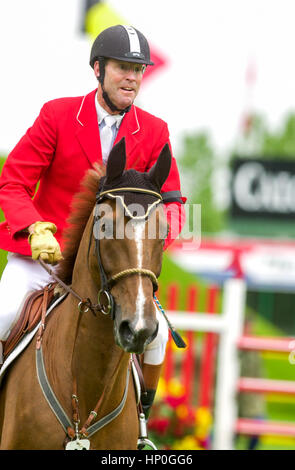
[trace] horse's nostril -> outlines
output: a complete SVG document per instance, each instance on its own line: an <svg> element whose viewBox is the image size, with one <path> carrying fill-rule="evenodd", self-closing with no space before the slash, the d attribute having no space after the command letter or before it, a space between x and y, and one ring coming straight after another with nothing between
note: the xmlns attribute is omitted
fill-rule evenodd
<svg viewBox="0 0 295 470"><path fill-rule="evenodd" d="M122 339L123 339L127 342L131 342L132 341L134 336L134 332L130 327L130 325L128 321L123 321L120 326L119 328L119 332Z"/></svg>
<svg viewBox="0 0 295 470"><path fill-rule="evenodd" d="M158 330L158 325L151 327L151 325L140 328L136 328L132 322L128 320L125 320L120 323L118 330L118 337L117 335L118 343L125 351L141 354L146 346L154 339L157 334Z"/></svg>

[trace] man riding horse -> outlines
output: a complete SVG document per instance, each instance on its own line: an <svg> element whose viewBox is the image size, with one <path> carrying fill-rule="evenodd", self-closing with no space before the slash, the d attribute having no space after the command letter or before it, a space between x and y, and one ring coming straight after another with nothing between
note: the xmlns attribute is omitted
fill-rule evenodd
<svg viewBox="0 0 295 470"><path fill-rule="evenodd" d="M8 260L0 284L1 309L0 314L0 343L6 340L17 317L23 299L29 291L40 289L53 280L36 260L40 259L55 266L62 257L63 243L63 233L73 197L79 190L79 185L86 171L96 163L106 165L109 153L114 143L125 137L127 156L127 168L132 168L145 173L152 167L165 144L170 144L167 123L132 104L138 94L146 66L152 66L148 42L142 33L132 27L119 25L106 29L98 35L91 49L90 64L98 81L98 88L83 97L57 99L45 103L38 117L7 158L0 180L0 203L7 220L0 225L0 247L8 252ZM149 344L144 354L143 371L147 393L141 400L147 414L152 405L164 358L168 332L167 325L161 314L157 311L159 324L158 336ZM186 199L181 197L179 175L175 159L173 158L169 175L162 188L162 196L165 204L168 222L173 228L166 240L164 249L175 239L183 225L181 205Z"/></svg>

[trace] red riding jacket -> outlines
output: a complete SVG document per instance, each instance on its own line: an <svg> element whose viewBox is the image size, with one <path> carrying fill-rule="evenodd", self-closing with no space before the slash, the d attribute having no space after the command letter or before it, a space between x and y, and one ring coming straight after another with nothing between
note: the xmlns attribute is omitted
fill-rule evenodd
<svg viewBox="0 0 295 470"><path fill-rule="evenodd" d="M49 221L55 223L58 229L55 236L63 248L62 234L68 216L73 195L80 190L80 182L86 172L96 162L102 162L102 158L99 129L95 105L95 90L83 97L63 98L50 101L45 104L36 120L9 155L5 163L0 179L0 205L6 217L6 221L0 225L0 248L25 255L32 255L27 239L28 234L21 231L36 221ZM170 145L168 128L164 121L132 105L131 110L123 118L115 143L124 137L126 141L127 167L145 172L153 165L166 142ZM173 158L170 173L162 188L163 199L166 204L176 201L184 203L186 199L181 197L179 175L175 159ZM181 217L173 210L172 219ZM38 190L35 189L40 180ZM172 241L168 239L166 246Z"/></svg>

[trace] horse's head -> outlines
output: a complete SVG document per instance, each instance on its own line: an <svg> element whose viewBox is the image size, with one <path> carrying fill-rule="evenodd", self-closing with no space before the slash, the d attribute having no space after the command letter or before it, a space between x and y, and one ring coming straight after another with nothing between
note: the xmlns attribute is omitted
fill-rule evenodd
<svg viewBox="0 0 295 470"><path fill-rule="evenodd" d="M163 244L168 232L168 227L160 193L161 188L169 174L171 163L171 155L168 145L164 147L155 164L149 172L143 173L131 169L125 170L126 161L125 142L123 138L113 149L109 156L106 171L106 176L101 179L95 210L94 222L95 254L92 270L95 277L99 271L101 287L100 300L105 306L105 313L112 313L114 322L114 331L116 343L125 350L129 352L142 353L147 345L156 337L158 329L158 323L156 317L156 309L153 299L153 294L157 287L157 280L161 271Z"/></svg>

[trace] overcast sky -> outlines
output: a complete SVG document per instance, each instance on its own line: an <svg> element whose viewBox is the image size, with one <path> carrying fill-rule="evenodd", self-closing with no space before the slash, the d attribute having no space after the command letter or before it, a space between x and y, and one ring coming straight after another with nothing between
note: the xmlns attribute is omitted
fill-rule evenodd
<svg viewBox="0 0 295 470"><path fill-rule="evenodd" d="M167 58L168 65L143 85L137 104L167 121L176 155L180 148L183 133L207 129L211 133L214 144L224 152L232 145L237 136L242 114L248 106L264 113L271 125L276 126L288 112L295 110L295 73L294 56L295 30L294 26L295 0L108 0L110 4L124 17L147 36L151 44ZM33 122L44 102L57 97L83 95L96 87L96 81L88 64L90 45L89 39L78 32L82 0L0 0L0 55L1 59L0 116L0 152L8 152ZM246 85L246 71L249 64L255 64L256 78L250 91Z"/></svg>

